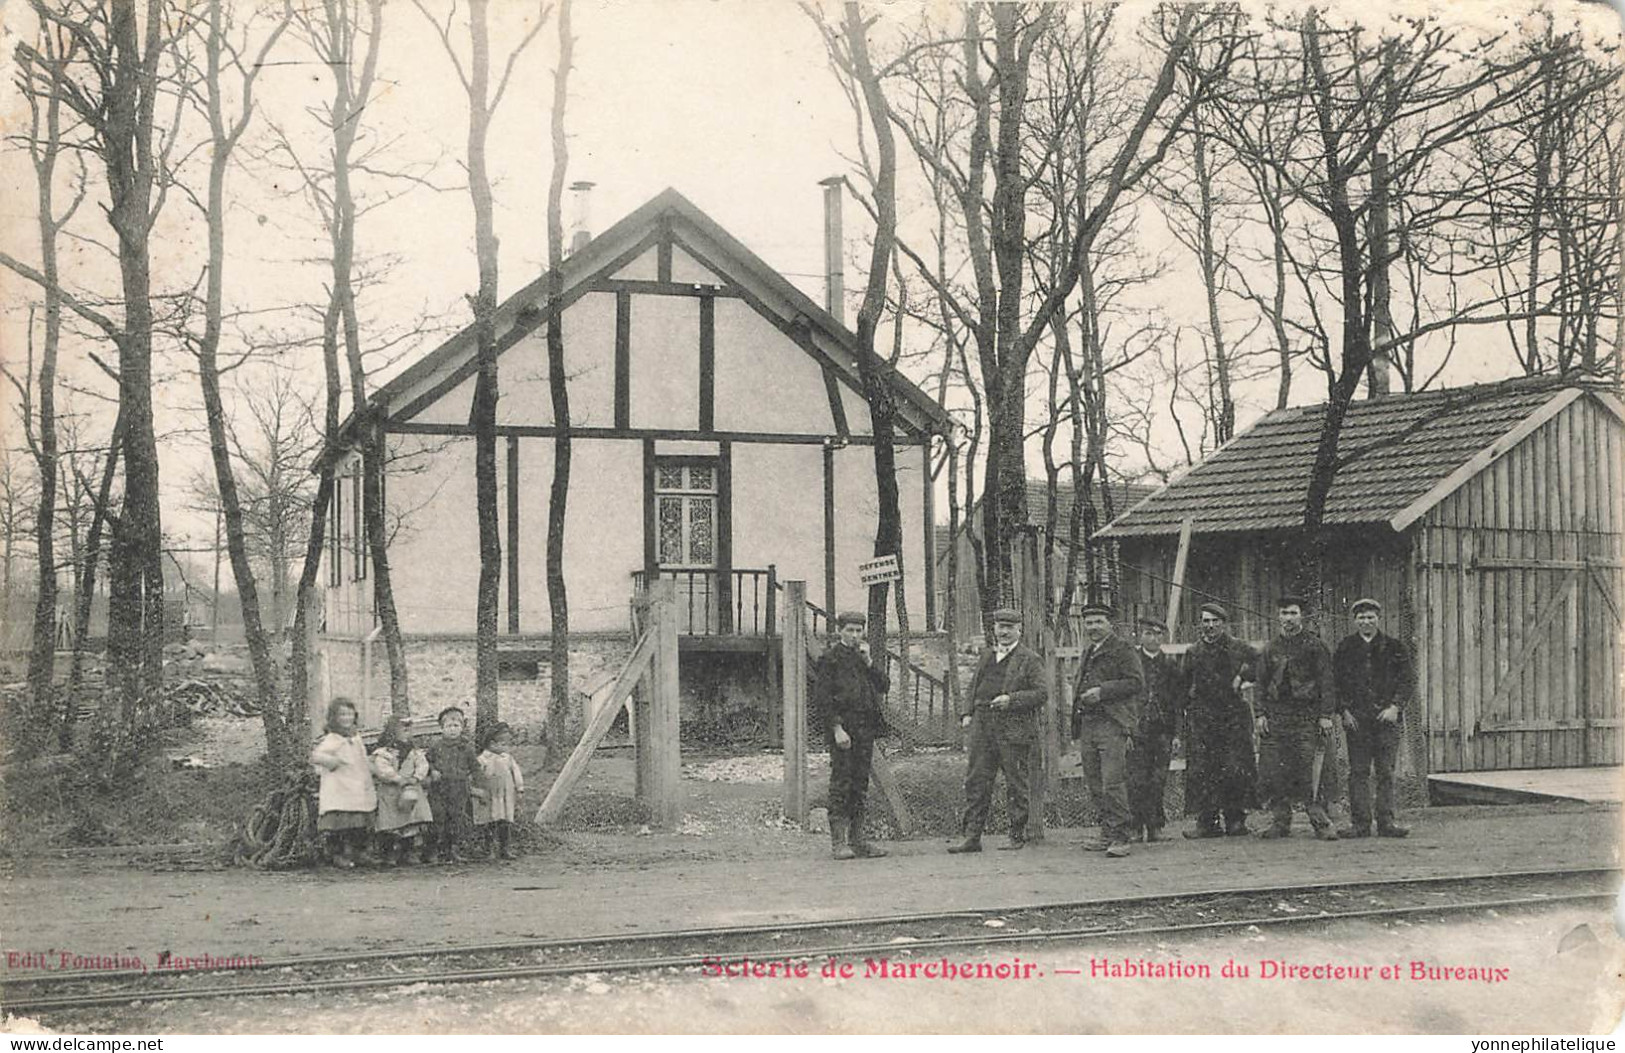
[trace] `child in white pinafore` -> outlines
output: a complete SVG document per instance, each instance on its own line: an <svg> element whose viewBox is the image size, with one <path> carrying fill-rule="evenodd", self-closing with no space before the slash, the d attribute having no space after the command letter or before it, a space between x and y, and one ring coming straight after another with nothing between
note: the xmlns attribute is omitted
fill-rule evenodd
<svg viewBox="0 0 1625 1053"><path fill-rule="evenodd" d="M416 746L399 717L390 716L373 748L370 759L378 800L376 829L380 840L380 857L388 865L400 865L409 861L409 853L420 836L432 823L433 818L424 784L430 768L424 751Z"/></svg>
<svg viewBox="0 0 1625 1053"><path fill-rule="evenodd" d="M499 721L481 736L484 744L478 757L482 787L486 791L484 799L476 798L474 804L475 825L484 831L488 857L515 858L509 843L511 828L519 807L519 796L523 791L523 778L519 763L511 756L512 734L509 724Z"/></svg>
<svg viewBox="0 0 1625 1053"><path fill-rule="evenodd" d="M312 750L311 761L320 771L318 830L326 835L334 865L343 868L353 868L364 851L369 830L373 822L377 800L366 750L359 730L357 708L346 698L335 698L329 703L326 727L327 733Z"/></svg>

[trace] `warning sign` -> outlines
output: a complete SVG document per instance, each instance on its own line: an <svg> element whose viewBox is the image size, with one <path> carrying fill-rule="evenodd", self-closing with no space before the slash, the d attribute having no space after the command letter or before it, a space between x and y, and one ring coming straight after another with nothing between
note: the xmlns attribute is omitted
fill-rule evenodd
<svg viewBox="0 0 1625 1053"><path fill-rule="evenodd" d="M866 587L900 579L901 575L898 557L893 554L858 563L859 580Z"/></svg>

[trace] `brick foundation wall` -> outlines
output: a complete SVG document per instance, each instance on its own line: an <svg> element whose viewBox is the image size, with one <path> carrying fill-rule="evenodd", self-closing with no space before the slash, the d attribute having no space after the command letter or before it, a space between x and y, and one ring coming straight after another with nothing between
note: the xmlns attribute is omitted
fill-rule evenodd
<svg viewBox="0 0 1625 1053"><path fill-rule="evenodd" d="M475 688L475 640L470 636L406 637L405 642L412 716L432 716L447 705L460 705L473 716ZM499 645L502 654L518 660L516 667L534 661L535 675L505 673L497 686L500 718L513 726L520 743L540 741L552 688L547 636L504 636ZM325 638L318 642L327 659L326 697L346 696L357 702L365 728L380 727L389 710L390 680L387 652L381 640L373 642L370 683L363 699L363 644L351 639ZM579 734L584 697L615 676L631 651L632 640L622 633L574 637L570 648L571 712L552 730L568 742Z"/></svg>

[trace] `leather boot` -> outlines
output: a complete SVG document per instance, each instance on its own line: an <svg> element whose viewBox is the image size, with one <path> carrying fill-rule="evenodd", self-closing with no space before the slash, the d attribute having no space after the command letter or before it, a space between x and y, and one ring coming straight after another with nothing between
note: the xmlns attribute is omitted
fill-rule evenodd
<svg viewBox="0 0 1625 1053"><path fill-rule="evenodd" d="M879 858L886 857L889 853L885 850L867 841L864 835L866 813L860 808L854 814L851 820L849 832L849 839L852 851L860 858Z"/></svg>
<svg viewBox="0 0 1625 1053"><path fill-rule="evenodd" d="M831 817L830 822L830 829L833 859L842 861L856 858L857 854L848 842L849 820Z"/></svg>
<svg viewBox="0 0 1625 1053"><path fill-rule="evenodd" d="M968 833L960 843L950 846L947 851L951 854L978 853L982 851L981 837L979 833Z"/></svg>

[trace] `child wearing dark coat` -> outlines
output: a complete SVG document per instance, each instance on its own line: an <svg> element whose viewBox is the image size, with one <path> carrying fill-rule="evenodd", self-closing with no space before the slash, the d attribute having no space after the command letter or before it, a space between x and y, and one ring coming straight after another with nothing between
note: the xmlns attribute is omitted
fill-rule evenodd
<svg viewBox="0 0 1625 1053"><path fill-rule="evenodd" d="M459 847L469 832L472 820L471 803L473 798L485 792L474 784L480 773L475 747L465 736L466 716L459 706L447 706L438 716L442 737L428 748L430 803L434 818L439 862L467 862Z"/></svg>

